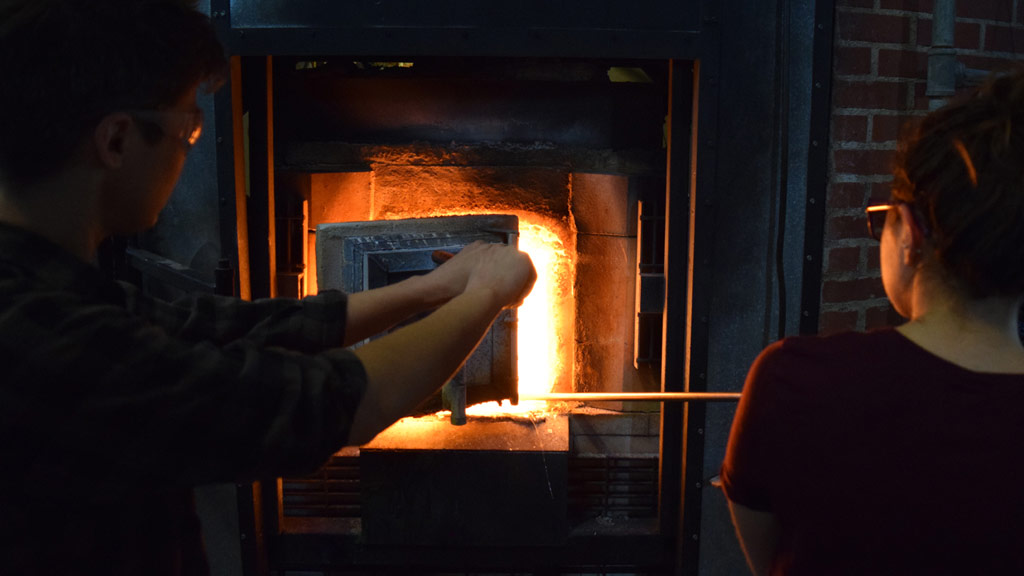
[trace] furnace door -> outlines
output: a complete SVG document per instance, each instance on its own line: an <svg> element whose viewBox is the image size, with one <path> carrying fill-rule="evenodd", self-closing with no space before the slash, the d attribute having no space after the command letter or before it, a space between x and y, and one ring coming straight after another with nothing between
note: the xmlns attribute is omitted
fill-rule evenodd
<svg viewBox="0 0 1024 576"><path fill-rule="evenodd" d="M318 290L334 289L352 293L389 285L415 275L427 273L438 266L433 256L435 251L457 252L475 241L518 245L518 218L513 215L469 215L443 217L323 224L317 227L316 244ZM465 387L467 405L491 401L510 400L513 404L518 403L516 359L516 310L504 310L475 351L448 385ZM439 393L417 408L414 414L424 414L448 408Z"/></svg>

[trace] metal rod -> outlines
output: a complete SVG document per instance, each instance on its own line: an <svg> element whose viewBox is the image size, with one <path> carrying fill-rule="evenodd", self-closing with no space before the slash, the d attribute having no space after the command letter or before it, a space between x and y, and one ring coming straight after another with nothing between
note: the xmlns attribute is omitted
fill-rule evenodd
<svg viewBox="0 0 1024 576"><path fill-rule="evenodd" d="M663 402L672 401L737 401L740 397L741 393L715 393L711 392L689 393L679 392L677 393L557 393L535 394L520 394L520 400L568 401L576 400L581 401L659 401Z"/></svg>

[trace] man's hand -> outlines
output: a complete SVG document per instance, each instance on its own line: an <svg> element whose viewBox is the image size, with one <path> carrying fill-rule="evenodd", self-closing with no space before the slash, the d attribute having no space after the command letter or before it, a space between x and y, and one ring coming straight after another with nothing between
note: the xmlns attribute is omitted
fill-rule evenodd
<svg viewBox="0 0 1024 576"><path fill-rule="evenodd" d="M348 346L369 337L379 334L411 316L434 309L463 294L471 288L491 301L495 313L506 307L521 303L534 284L536 274L529 256L510 246L475 242L450 258L428 274L408 278L398 283L350 294L348 303L345 340L344 345Z"/></svg>
<svg viewBox="0 0 1024 576"><path fill-rule="evenodd" d="M488 290L492 292L498 304L501 308L520 304L530 292L536 279L536 272L528 255L511 246L487 243L477 241L467 246L422 279L446 301L469 290Z"/></svg>

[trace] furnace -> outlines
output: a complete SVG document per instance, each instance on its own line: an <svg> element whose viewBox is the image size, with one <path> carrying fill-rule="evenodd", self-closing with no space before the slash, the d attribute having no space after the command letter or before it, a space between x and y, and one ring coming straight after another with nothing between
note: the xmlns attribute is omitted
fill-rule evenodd
<svg viewBox="0 0 1024 576"><path fill-rule="evenodd" d="M537 400L553 393L657 393L663 283L659 228L664 228L664 86L642 68L611 61L552 62L528 60L475 61L467 71L435 58L402 62L336 62L326 58L314 60L279 60L275 150L282 160L275 168L278 291L308 294L325 289L364 290L434 268L433 251L457 251L472 241L513 243L532 256L539 275L534 290L518 310L504 312L480 347L440 395L357 452L345 451L334 460L358 471L356 480L343 488L324 479L287 479L282 486L284 529L301 530L315 517L377 545L419 544L529 546L564 545L573 530L589 523L591 533L613 529L642 536L657 533L660 404L614 401L584 403ZM336 517L316 492L360 500L359 512ZM437 424L450 422L466 427L451 431Z"/></svg>
<svg viewBox="0 0 1024 576"><path fill-rule="evenodd" d="M816 109L828 110L828 57L822 75L780 67L783 53L809 59L815 53L802 39L831 33L830 2L786 4L794 20L776 19L776 3L695 1L534 1L486 6L469 0L349 2L211 0L209 10L232 55L232 81L203 105L211 121L157 230L146 237L132 255L151 291L231 289L232 274L240 297L300 296L317 291L324 261L319 230L334 226L390 226L389 222L458 218L515 217L517 241L550 279L546 304L517 310L514 362L501 363L512 337L469 371L503 384L467 400L466 425L454 426L440 399L368 446L339 451L317 475L238 486L235 523L243 574L427 573L734 573L744 569L720 494L707 488L721 459L734 405L631 400L629 394L735 392L770 331L814 319L815 275L801 296L802 269L820 267L820 248L803 242L805 206L822 207L824 188L808 181L828 167L828 157L799 157L783 136L803 130L789 113L788 90L814 92ZM365 253L365 277L399 277L428 265L420 252L415 261ZM544 518L545 531L506 518L518 508ZM477 514L503 493L516 493L491 516ZM471 470L494 468L474 485ZM432 484L424 471L446 468ZM581 403L578 394L611 394ZM424 477L418 482L393 481L410 474ZM822 235L808 222L807 239ZM545 398L540 409L527 398Z"/></svg>

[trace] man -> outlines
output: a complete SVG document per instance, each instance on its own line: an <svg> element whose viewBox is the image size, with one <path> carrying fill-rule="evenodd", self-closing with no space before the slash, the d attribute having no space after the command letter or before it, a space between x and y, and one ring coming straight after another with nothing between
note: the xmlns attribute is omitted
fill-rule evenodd
<svg viewBox="0 0 1024 576"><path fill-rule="evenodd" d="M249 303L206 295L170 305L150 299L131 287L108 280L93 265L99 243L109 235L135 233L153 224L174 187L188 151L203 127L195 93L218 80L226 62L208 21L186 0L0 0L0 279L0 462L0 574L208 574L190 489L209 482L242 480L314 470L342 445L364 443L430 395L462 365L502 309L523 300L536 275L527 255L507 246L472 245L433 272L384 288L350 295L328 292L302 301L276 300ZM433 307L431 315L353 351L341 348Z"/></svg>

